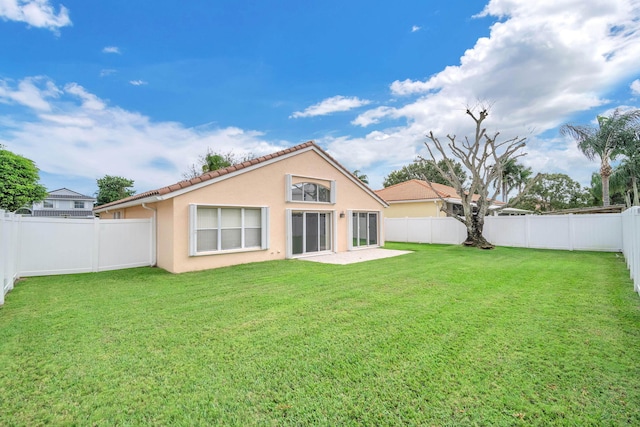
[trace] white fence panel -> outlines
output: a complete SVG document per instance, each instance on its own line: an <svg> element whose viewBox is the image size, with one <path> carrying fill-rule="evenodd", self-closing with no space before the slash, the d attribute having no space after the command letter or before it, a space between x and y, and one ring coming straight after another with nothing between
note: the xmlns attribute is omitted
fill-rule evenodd
<svg viewBox="0 0 640 427"><path fill-rule="evenodd" d="M484 236L492 243L502 246L565 250L622 251L623 245L623 223L621 214L599 214L599 215L509 216L495 217L491 216L485 218ZM463 242L466 236L465 226L451 218L386 218L385 223L387 241L457 244Z"/></svg>
<svg viewBox="0 0 640 427"><path fill-rule="evenodd" d="M4 303L4 296L14 287L14 283L18 277L18 243L19 225L20 217L10 213L0 210L0 305Z"/></svg>
<svg viewBox="0 0 640 427"><path fill-rule="evenodd" d="M71 219L57 218L24 217L21 222L19 276L31 276L80 273L153 265L155 249L151 219L128 220Z"/></svg>
<svg viewBox="0 0 640 427"><path fill-rule="evenodd" d="M458 221L451 218L438 218L427 217L423 218L385 218L385 240L388 241L441 244L458 244L463 242L466 237L466 228Z"/></svg>
<svg viewBox="0 0 640 427"><path fill-rule="evenodd" d="M488 241L499 246L528 247L529 216L523 217L507 216L501 217L485 217L485 224L483 234Z"/></svg>
<svg viewBox="0 0 640 427"><path fill-rule="evenodd" d="M572 238L573 250L609 251L618 252L622 250L623 246L623 223L621 214L596 214L592 215L570 215L572 224L573 233Z"/></svg>
<svg viewBox="0 0 640 427"><path fill-rule="evenodd" d="M153 235L153 230L151 221L145 219L133 220L100 220L98 255L98 265L97 270L101 271L146 266L153 264L152 259L154 254Z"/></svg>
<svg viewBox="0 0 640 427"><path fill-rule="evenodd" d="M406 218L384 218L384 225L385 241L405 242L409 242L409 230L408 232L409 223ZM429 242L427 239L423 242Z"/></svg>
<svg viewBox="0 0 640 427"><path fill-rule="evenodd" d="M623 251L634 285L634 289L636 292L640 292L640 207L634 207L627 210L622 214L623 218Z"/></svg>
<svg viewBox="0 0 640 427"><path fill-rule="evenodd" d="M570 215L561 215L559 216L530 216L528 239L530 248L565 250L572 250L571 241Z"/></svg>
<svg viewBox="0 0 640 427"><path fill-rule="evenodd" d="M33 217L23 217L22 221L20 245L20 276L29 276L91 272L93 264L93 255L94 219L76 219Z"/></svg>
<svg viewBox="0 0 640 427"><path fill-rule="evenodd" d="M433 218L432 229L432 243L443 244L461 244L467 237L466 227L458 221L452 218Z"/></svg>

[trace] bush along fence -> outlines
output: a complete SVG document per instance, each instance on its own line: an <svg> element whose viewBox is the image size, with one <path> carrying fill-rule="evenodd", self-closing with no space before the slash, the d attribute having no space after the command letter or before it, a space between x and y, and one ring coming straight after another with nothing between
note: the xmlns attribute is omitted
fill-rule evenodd
<svg viewBox="0 0 640 427"><path fill-rule="evenodd" d="M640 207L634 207L621 214L574 215L557 215L493 216L485 218L484 236L492 243L502 246L548 249L623 252L633 280L635 290L640 292ZM385 241L443 244L461 244L466 237L466 228L454 218L385 218Z"/></svg>
<svg viewBox="0 0 640 427"><path fill-rule="evenodd" d="M0 304L4 303L4 295L13 288L15 282L19 277L93 272L155 265L155 240L154 225L151 219L135 219L113 220L34 217L24 217L0 211L0 276L3 288L0 297Z"/></svg>

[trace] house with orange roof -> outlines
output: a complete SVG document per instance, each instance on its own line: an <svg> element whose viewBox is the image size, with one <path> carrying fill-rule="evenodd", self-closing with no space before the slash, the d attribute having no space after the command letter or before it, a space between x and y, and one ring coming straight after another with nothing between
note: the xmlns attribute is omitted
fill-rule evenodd
<svg viewBox="0 0 640 427"><path fill-rule="evenodd" d="M384 212L385 217L390 218L421 217L447 217L445 211L449 210L461 215L463 214L461 199L454 188L449 186L437 183L431 183L422 180L414 179L390 186L374 192L390 205ZM478 196L474 196L473 200L477 200Z"/></svg>
<svg viewBox="0 0 640 427"><path fill-rule="evenodd" d="M222 169L209 172L197 177L96 207L94 211L102 218L109 219L153 218L155 230L155 256L157 266L175 273L208 269L244 263L300 257L329 253L336 253L380 246L384 244L383 210L388 204L317 145L310 141L285 150Z"/></svg>

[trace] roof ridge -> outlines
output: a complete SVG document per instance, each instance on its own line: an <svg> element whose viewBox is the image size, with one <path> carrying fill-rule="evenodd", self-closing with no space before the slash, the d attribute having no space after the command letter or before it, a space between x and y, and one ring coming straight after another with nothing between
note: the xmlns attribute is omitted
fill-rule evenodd
<svg viewBox="0 0 640 427"><path fill-rule="evenodd" d="M213 171L206 172L199 176L156 189L137 194L95 207L94 209L99 209L137 200L156 195L164 195L182 189L226 175L282 156L291 153L311 147L315 147L321 150L319 146L313 141L308 141L292 147L286 148L271 154L264 155L256 158ZM330 158L337 164L334 158Z"/></svg>

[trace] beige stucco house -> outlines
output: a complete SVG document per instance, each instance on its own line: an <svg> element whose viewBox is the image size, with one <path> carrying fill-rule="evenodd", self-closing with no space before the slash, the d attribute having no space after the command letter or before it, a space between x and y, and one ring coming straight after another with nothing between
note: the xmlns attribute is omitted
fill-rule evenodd
<svg viewBox="0 0 640 427"><path fill-rule="evenodd" d="M139 194L94 208L101 218L154 218L156 233L156 254L157 266L175 273L208 269L244 263L300 257L325 253L342 252L384 245L382 211L388 204L312 141L285 150L151 191Z"/></svg>
<svg viewBox="0 0 640 427"><path fill-rule="evenodd" d="M413 179L408 181L393 185L374 192L390 205L384 212L384 216L388 218L423 217L445 217L448 215L442 210L443 204L445 209L451 209L454 213L462 214L462 208L461 199L453 187L437 183L429 183L424 180ZM478 196L474 196L475 201Z"/></svg>

